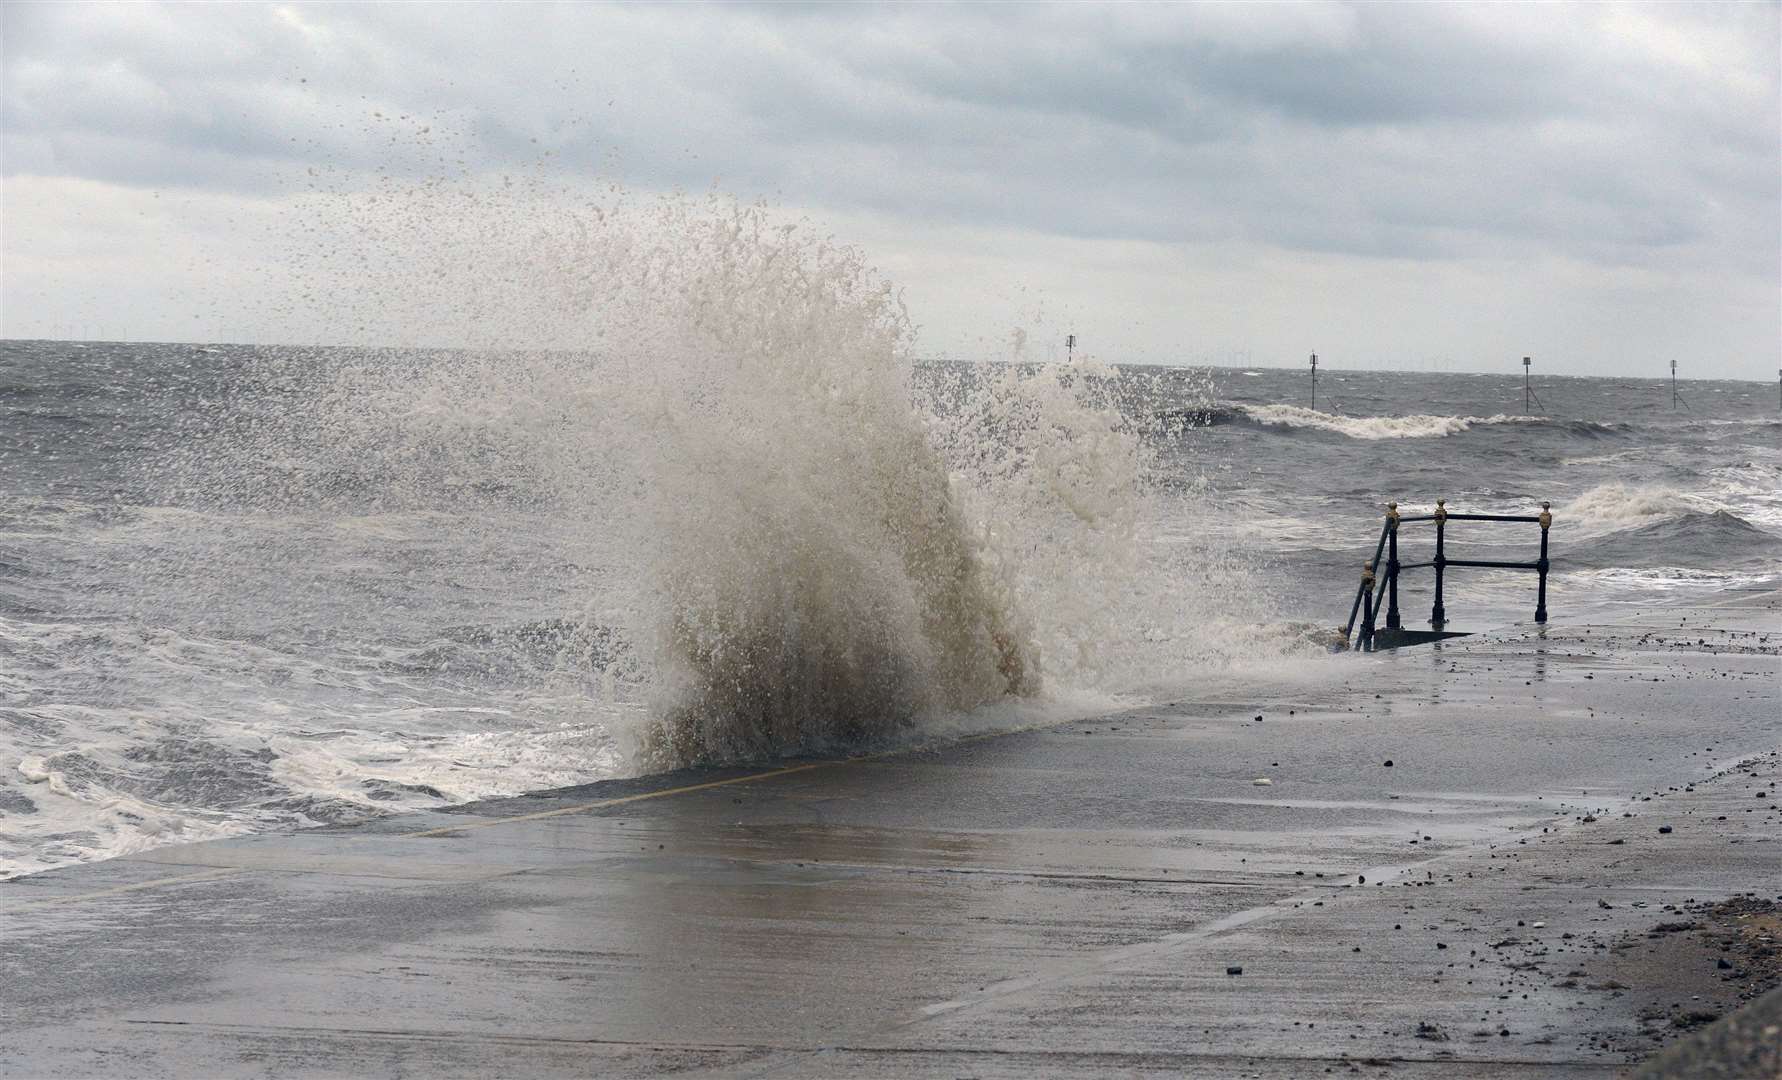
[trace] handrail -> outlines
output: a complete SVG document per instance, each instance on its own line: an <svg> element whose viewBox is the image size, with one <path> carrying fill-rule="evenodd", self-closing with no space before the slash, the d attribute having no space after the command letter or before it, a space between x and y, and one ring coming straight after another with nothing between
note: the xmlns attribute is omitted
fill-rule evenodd
<svg viewBox="0 0 1782 1080"><path fill-rule="evenodd" d="M1374 569L1378 564L1381 553L1385 546L1388 534L1392 527L1390 519L1383 528L1373 558L1364 565L1363 575L1347 621L1342 631L1343 648L1347 648L1348 639L1355 625L1357 613L1366 597L1371 593L1375 580ZM1371 624L1372 618L1371 611L1367 618Z"/></svg>
<svg viewBox="0 0 1782 1080"><path fill-rule="evenodd" d="M1446 616L1443 601L1445 570L1450 567L1535 570L1539 574L1535 618L1538 625L1547 622L1546 592L1549 568L1548 545L1552 516L1549 502L1542 502L1539 515L1450 514L1444 500L1438 499L1434 513L1423 515L1399 515L1397 502L1388 502L1381 536L1372 559L1364 565L1363 574L1351 611L1336 647L1348 650L1359 613L1361 622L1356 647L1371 651L1380 632L1376 622L1382 604L1386 607L1385 630L1403 638L1424 640L1445 635ZM1541 528L1540 558L1533 562L1475 559L1451 559L1445 555L1445 534L1448 521L1535 523ZM1435 569L1434 598L1429 622L1435 634L1403 631L1398 601L1398 577L1404 570ZM1436 548L1433 560L1406 564L1398 560L1398 529L1402 523L1434 522L1436 526ZM1387 556L1382 589L1377 571L1382 553Z"/></svg>
<svg viewBox="0 0 1782 1080"><path fill-rule="evenodd" d="M1494 515L1449 513L1439 520L1435 514L1402 516L1398 519L1402 522L1416 522L1446 520L1467 520L1509 522L1540 523L1540 515Z"/></svg>

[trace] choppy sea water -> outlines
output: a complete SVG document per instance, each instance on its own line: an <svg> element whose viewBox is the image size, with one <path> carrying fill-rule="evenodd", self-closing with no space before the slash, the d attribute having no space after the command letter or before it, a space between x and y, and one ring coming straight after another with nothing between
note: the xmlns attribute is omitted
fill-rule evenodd
<svg viewBox="0 0 1782 1080"><path fill-rule="evenodd" d="M869 384L836 377L823 361L703 374L641 396L629 388L659 379L601 356L10 341L0 354L0 875L247 830L326 822L615 776L680 761L833 751L961 725L989 726L1178 695L1233 669L1322 655L1315 630L1341 624L1388 498L1412 513L1444 497L1455 511L1526 513L1551 500L1555 516L1549 607L1556 622L1782 576L1782 421L1774 385L1685 381L1681 409L1658 380L1544 378L1537 409L1524 410L1520 376L1322 371L1313 412L1304 371L889 365ZM1450 576L1450 625L1478 629L1530 617L1533 577L1487 570ZM1455 546L1499 558L1533 555L1528 527L1454 528ZM1406 581L1406 622L1425 617L1426 587Z"/></svg>

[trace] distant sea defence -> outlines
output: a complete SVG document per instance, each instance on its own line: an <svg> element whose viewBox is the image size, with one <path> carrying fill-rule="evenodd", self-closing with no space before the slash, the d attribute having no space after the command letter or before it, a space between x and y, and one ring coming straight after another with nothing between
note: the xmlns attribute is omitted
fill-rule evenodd
<svg viewBox="0 0 1782 1080"><path fill-rule="evenodd" d="M1523 415L1520 377L1321 371L1316 412L1301 371L918 364L861 294L840 309L827 301L789 314L815 344L787 349L784 336L679 338L646 369L603 354L397 351L15 341L0 346L0 872L17 872L169 842L547 787L672 764L830 751L1184 693L1212 673L1320 655L1315 630L1339 624L1385 501L1509 513L1554 503L1554 621L1782 575L1782 429L1773 386L1731 382L1685 382L1683 410L1656 381L1547 379L1536 416ZM1531 582L1490 572L1452 578L1448 614L1463 629L1529 617ZM1514 551L1529 535L1456 529L1453 541ZM1417 589L1406 587L1407 617L1424 618Z"/></svg>

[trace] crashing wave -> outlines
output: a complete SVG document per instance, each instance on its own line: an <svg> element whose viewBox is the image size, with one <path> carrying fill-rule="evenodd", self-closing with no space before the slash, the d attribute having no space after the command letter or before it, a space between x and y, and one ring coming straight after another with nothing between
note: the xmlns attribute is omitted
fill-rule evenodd
<svg viewBox="0 0 1782 1080"><path fill-rule="evenodd" d="M520 506L566 533L527 546L542 580L560 579L561 618L580 611L629 645L612 678L637 689L649 719L621 736L641 768L819 752L881 742L936 718L1051 689L1126 687L1228 648L1218 622L1242 568L1221 539L1157 545L1142 537L1139 523L1193 512L1158 513L1158 498L1204 498L1153 468L1156 444L1120 404L1142 377L1083 362L1063 367L999 364L917 370L913 326L896 291L853 250L767 209L722 198L632 201L622 192L595 208L430 187L388 201L336 200L325 233L366 240L333 248L314 290L318 302L365 320L379 337L414 341L419 325L461 347L323 355L304 349L266 358L262 381L279 407L225 456L250 470L236 487L248 502L331 493L381 511ZM218 488L218 450L205 443L188 472ZM517 538L476 534L464 546L504 559Z"/></svg>

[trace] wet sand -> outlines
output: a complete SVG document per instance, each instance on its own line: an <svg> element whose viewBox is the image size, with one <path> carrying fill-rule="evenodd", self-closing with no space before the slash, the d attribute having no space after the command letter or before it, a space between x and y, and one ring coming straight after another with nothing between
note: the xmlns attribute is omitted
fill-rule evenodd
<svg viewBox="0 0 1782 1080"><path fill-rule="evenodd" d="M1769 982L1761 907L1782 898L1782 599L1755 591L1573 627L1529 628L1389 654L1347 657L1341 681L1260 683L1115 716L869 758L612 782L365 824L176 847L0 883L0 1076L634 1075L863 1076L1618 1076L1665 1045L1717 1031Z"/></svg>

